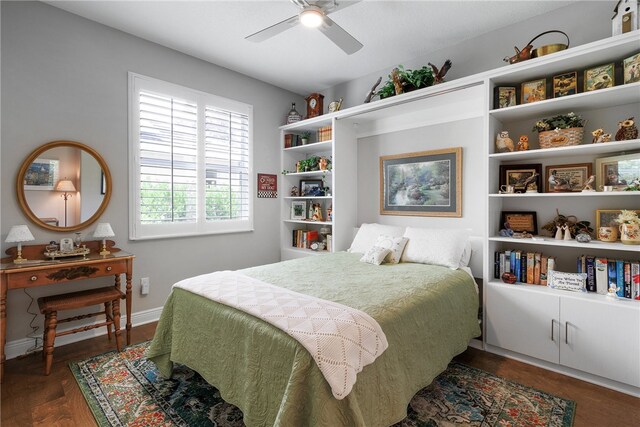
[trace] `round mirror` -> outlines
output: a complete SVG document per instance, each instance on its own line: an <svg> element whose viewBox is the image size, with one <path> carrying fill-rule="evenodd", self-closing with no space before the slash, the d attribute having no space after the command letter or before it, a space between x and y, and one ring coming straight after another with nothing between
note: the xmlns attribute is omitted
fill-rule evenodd
<svg viewBox="0 0 640 427"><path fill-rule="evenodd" d="M17 175L16 190L19 203L24 213L37 225L53 231L72 231L81 229L96 221L108 205L112 189L111 174L103 158L93 149L81 143L70 141L54 141L41 146L30 154L22 165Z"/></svg>

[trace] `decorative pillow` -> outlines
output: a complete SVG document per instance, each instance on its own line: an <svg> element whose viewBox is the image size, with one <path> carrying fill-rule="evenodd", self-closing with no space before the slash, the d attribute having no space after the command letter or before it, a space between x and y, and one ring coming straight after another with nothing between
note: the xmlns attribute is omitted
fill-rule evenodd
<svg viewBox="0 0 640 427"><path fill-rule="evenodd" d="M464 267L468 267L471 259L472 254L471 241L467 238L462 255L461 257L459 266L460 268Z"/></svg>
<svg viewBox="0 0 640 427"><path fill-rule="evenodd" d="M439 265L455 269L459 268L464 250L468 239L468 233L466 230L444 229L430 229L407 227L403 237L409 238L407 244L401 259L402 262L411 262L427 264Z"/></svg>
<svg viewBox="0 0 640 427"><path fill-rule="evenodd" d="M389 254L385 257L384 262L389 263L396 264L400 262L401 256L407 243L408 239L404 237L397 237L385 235L380 235L377 240L374 247L381 247L385 248L390 249Z"/></svg>
<svg viewBox="0 0 640 427"><path fill-rule="evenodd" d="M376 265L380 265L384 260L387 255L392 251L387 248L377 246L373 246L364 254L360 261Z"/></svg>
<svg viewBox="0 0 640 427"><path fill-rule="evenodd" d="M369 224L363 223L360 227L348 251L353 252L365 253L373 246L374 246L377 239L380 235L386 235L396 237L402 237L405 230L405 227L383 225L375 223Z"/></svg>

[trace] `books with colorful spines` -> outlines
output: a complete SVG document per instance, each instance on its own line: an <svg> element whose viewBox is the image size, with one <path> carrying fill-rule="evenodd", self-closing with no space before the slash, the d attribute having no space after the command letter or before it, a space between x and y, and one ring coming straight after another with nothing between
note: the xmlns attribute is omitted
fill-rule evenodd
<svg viewBox="0 0 640 427"><path fill-rule="evenodd" d="M307 248L309 248L311 244L312 243L318 240L318 238L319 234L317 230L311 230L307 232Z"/></svg>
<svg viewBox="0 0 640 427"><path fill-rule="evenodd" d="M516 281L518 282L522 282L521 269L522 259L522 252L519 250L516 251L515 260L515 268L514 273L516 276Z"/></svg>
<svg viewBox="0 0 640 427"><path fill-rule="evenodd" d="M540 283L541 263L541 253L535 253L534 256L534 276L533 283L537 285L541 284Z"/></svg>
<svg viewBox="0 0 640 427"><path fill-rule="evenodd" d="M585 261L587 278L586 285L587 291L592 292L596 292L597 288L596 289L595 274L595 257L591 256L586 256Z"/></svg>
<svg viewBox="0 0 640 427"><path fill-rule="evenodd" d="M293 135L291 134L285 134L284 137L284 148L291 148L292 146L292 140Z"/></svg>
<svg viewBox="0 0 640 427"><path fill-rule="evenodd" d="M605 258L595 258L595 274L596 292L599 294L606 294L608 291L608 260Z"/></svg>
<svg viewBox="0 0 640 427"><path fill-rule="evenodd" d="M515 274L516 267L515 262L516 264L516 252L515 250L511 250L510 253L510 272Z"/></svg>
<svg viewBox="0 0 640 427"><path fill-rule="evenodd" d="M631 283L631 266L629 262L628 261L624 261L623 268L624 282L624 297L630 299L632 298Z"/></svg>
<svg viewBox="0 0 640 427"><path fill-rule="evenodd" d="M545 254L541 256L540 271L540 285L546 286L547 284L547 274L548 262L548 258Z"/></svg>
<svg viewBox="0 0 640 427"><path fill-rule="evenodd" d="M505 253L503 252L498 256L500 257L499 264L499 276L502 277L502 276L505 272L505 264L506 260Z"/></svg>
<svg viewBox="0 0 640 427"><path fill-rule="evenodd" d="M505 273L509 273L512 271L511 266L511 250L506 250L504 253L505 257L505 261L504 270Z"/></svg>
<svg viewBox="0 0 640 427"><path fill-rule="evenodd" d="M498 251L494 251L494 278L499 279L500 277L499 271L500 259L500 252Z"/></svg>
<svg viewBox="0 0 640 427"><path fill-rule="evenodd" d="M531 252L527 252L527 260L526 279L526 283L529 284L534 284L534 272L535 254Z"/></svg>
<svg viewBox="0 0 640 427"><path fill-rule="evenodd" d="M640 262L635 261L631 263L631 271L632 293L632 299L640 300Z"/></svg>
<svg viewBox="0 0 640 427"><path fill-rule="evenodd" d="M522 283L526 283L527 275L527 253L521 253L521 261L520 276L520 280Z"/></svg>
<svg viewBox="0 0 640 427"><path fill-rule="evenodd" d="M616 275L617 285L618 289L617 294L619 297L624 297L625 293L624 288L625 290L624 281L624 261L620 260L616 260Z"/></svg>
<svg viewBox="0 0 640 427"><path fill-rule="evenodd" d="M607 278L608 277L607 281L608 285L608 288L614 288L614 290L617 286L617 280L616 275L617 271L616 262L617 261L610 259L607 260L608 274Z"/></svg>

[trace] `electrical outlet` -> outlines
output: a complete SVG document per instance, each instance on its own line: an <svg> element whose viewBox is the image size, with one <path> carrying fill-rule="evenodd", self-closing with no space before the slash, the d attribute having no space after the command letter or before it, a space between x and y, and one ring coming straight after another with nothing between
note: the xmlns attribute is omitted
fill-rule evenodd
<svg viewBox="0 0 640 427"><path fill-rule="evenodd" d="M150 281L148 277L143 277L145 278L141 278L140 282L141 286L140 291L141 295L148 295L149 293L149 291Z"/></svg>

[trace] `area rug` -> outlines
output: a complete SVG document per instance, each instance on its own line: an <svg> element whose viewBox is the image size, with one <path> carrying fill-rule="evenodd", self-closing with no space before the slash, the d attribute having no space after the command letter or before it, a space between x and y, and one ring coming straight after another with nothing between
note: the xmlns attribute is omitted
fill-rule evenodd
<svg viewBox="0 0 640 427"><path fill-rule="evenodd" d="M171 427L175 426L194 427L200 426L237 427L244 426L241 411L221 398L218 390L204 381L197 373L182 365L176 365L173 379L165 379L160 376L155 365L144 357L148 342L128 347L121 353L111 352L70 364L75 377L100 427L123 426L137 427L162 426ZM502 379L484 371L452 361L446 371L436 378L431 385L419 391L409 403L407 417L392 427L418 427L449 426L461 424L475 426L572 426L576 403L562 398Z"/></svg>

